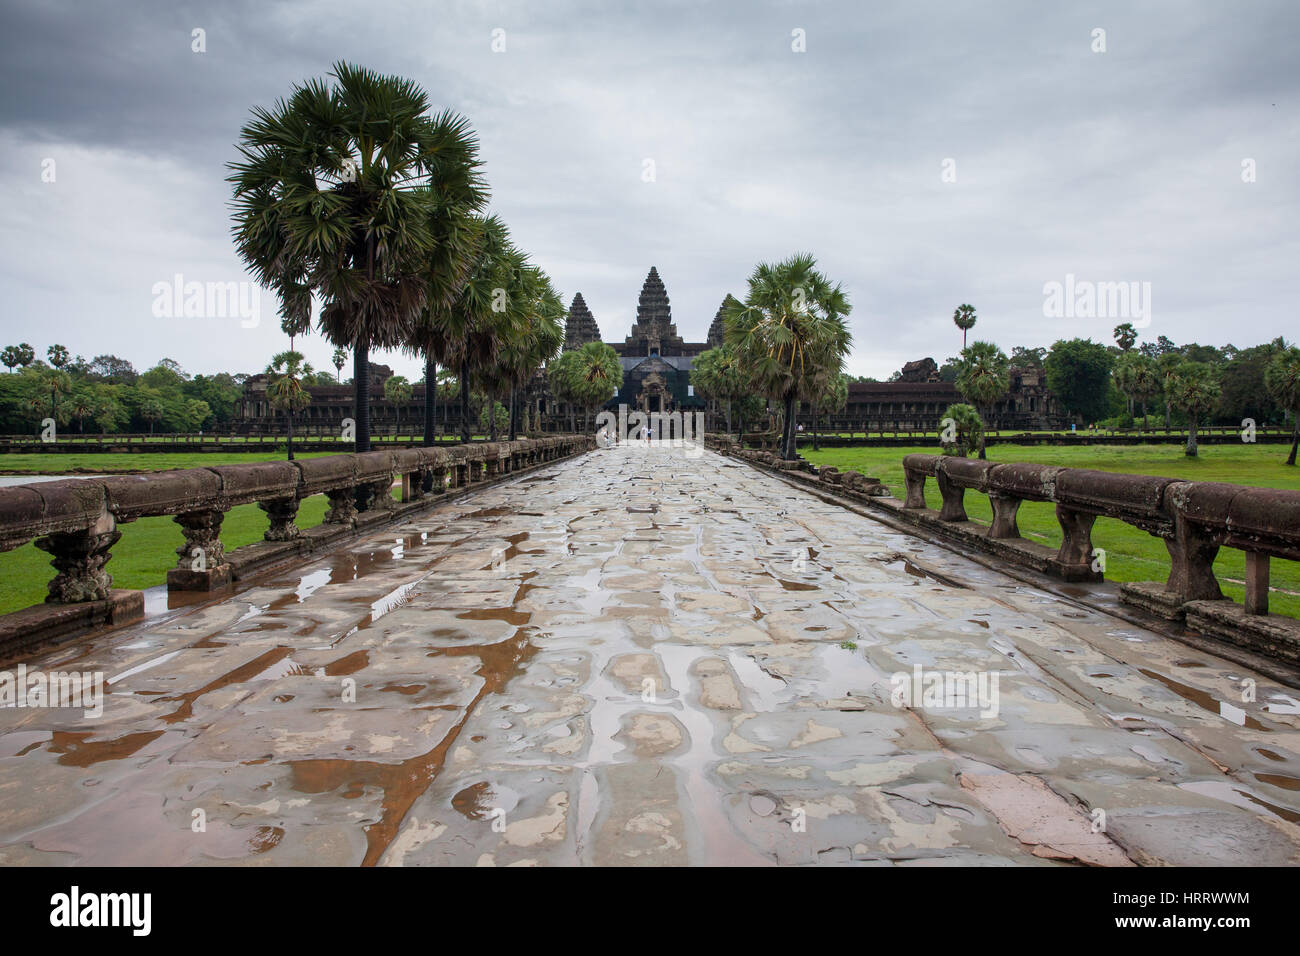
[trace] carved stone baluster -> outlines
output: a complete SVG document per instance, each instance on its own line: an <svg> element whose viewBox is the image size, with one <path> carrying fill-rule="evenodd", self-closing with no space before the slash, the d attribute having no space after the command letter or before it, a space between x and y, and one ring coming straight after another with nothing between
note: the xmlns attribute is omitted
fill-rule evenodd
<svg viewBox="0 0 1300 956"><path fill-rule="evenodd" d="M263 540L275 542L282 542L295 540L302 534L295 522L301 501L295 497L270 501L260 501L257 506L268 515L270 523Z"/></svg>
<svg viewBox="0 0 1300 956"><path fill-rule="evenodd" d="M336 524L353 525L357 514L356 503L356 495L352 486L325 491L330 505L322 521L327 524Z"/></svg>
<svg viewBox="0 0 1300 956"><path fill-rule="evenodd" d="M52 534L35 540L35 546L51 555L51 563L58 573L48 586L47 603L75 603L108 599L113 577L103 569L110 557L110 548L122 537L111 514L105 512L85 531Z"/></svg>
<svg viewBox="0 0 1300 956"><path fill-rule="evenodd" d="M231 568L225 559L224 546L220 539L220 531L225 512L214 508L182 513L174 517L174 521L180 526L186 542L176 549L179 559L176 567L168 571L167 582L169 590L188 590L209 591L226 587L232 581Z"/></svg>

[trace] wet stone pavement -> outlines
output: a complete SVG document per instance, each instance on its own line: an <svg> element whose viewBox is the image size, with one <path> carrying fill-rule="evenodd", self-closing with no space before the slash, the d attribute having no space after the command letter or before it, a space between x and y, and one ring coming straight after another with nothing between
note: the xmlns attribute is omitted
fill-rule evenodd
<svg viewBox="0 0 1300 956"><path fill-rule="evenodd" d="M1290 864L1300 862L1300 722L1292 691L1240 667L1021 583L711 453L639 446L594 452L442 506L225 600L41 654L28 668L105 672L112 684L100 719L69 710L0 709L0 864L626 865L749 864L997 865ZM922 696L895 707L898 674L977 673L998 693L960 706ZM1256 681L1255 700L1242 702L1243 681Z"/></svg>

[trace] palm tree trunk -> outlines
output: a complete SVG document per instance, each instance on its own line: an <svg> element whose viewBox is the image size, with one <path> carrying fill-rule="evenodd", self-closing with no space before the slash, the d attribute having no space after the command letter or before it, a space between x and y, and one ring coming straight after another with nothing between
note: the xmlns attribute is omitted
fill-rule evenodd
<svg viewBox="0 0 1300 956"><path fill-rule="evenodd" d="M371 451L370 434L370 385L368 351L369 341L360 340L354 344L353 356L354 360L354 395L355 399L354 450L356 454Z"/></svg>
<svg viewBox="0 0 1300 956"><path fill-rule="evenodd" d="M782 446L782 457L786 460L794 460L797 456L795 441L795 412L796 400L794 394L790 393L785 400L785 411L786 419L784 423L784 430Z"/></svg>
<svg viewBox="0 0 1300 956"><path fill-rule="evenodd" d="M497 418L495 414L495 408L499 403L497 399L497 393L493 392L487 398L488 405L489 427L489 440L493 442L497 442L499 438L499 432Z"/></svg>
<svg viewBox="0 0 1300 956"><path fill-rule="evenodd" d="M435 418L436 378L437 364L431 356L426 355L425 366L424 423L424 447L432 446L435 442Z"/></svg>
<svg viewBox="0 0 1300 956"><path fill-rule="evenodd" d="M725 414L726 426L726 431L729 435L732 431L731 408L731 400L727 398L725 405L726 410Z"/></svg>
<svg viewBox="0 0 1300 956"><path fill-rule="evenodd" d="M468 375L469 367L468 359L462 359L460 373L460 390L462 423L461 428L463 443L467 444L471 441L470 412L469 379Z"/></svg>
<svg viewBox="0 0 1300 956"><path fill-rule="evenodd" d="M1289 455L1286 461L1286 465L1295 466L1297 459L1297 448L1300 443L1300 414L1293 413L1293 428L1292 441Z"/></svg>
<svg viewBox="0 0 1300 956"><path fill-rule="evenodd" d="M1186 456L1190 457L1194 457L1198 455L1197 434L1197 426L1196 413L1189 410L1188 435L1185 451Z"/></svg>
<svg viewBox="0 0 1300 956"><path fill-rule="evenodd" d="M517 414L517 389L512 387L510 391L509 408L509 441L513 441L517 440L518 429Z"/></svg>
<svg viewBox="0 0 1300 956"><path fill-rule="evenodd" d="M293 440L293 421L291 411L286 410L287 444L287 459L291 461L294 460Z"/></svg>
<svg viewBox="0 0 1300 956"><path fill-rule="evenodd" d="M981 425L978 449L978 458L982 460L986 460L986 451L985 438L987 427L985 420L985 413L983 409L980 410L981 418Z"/></svg>

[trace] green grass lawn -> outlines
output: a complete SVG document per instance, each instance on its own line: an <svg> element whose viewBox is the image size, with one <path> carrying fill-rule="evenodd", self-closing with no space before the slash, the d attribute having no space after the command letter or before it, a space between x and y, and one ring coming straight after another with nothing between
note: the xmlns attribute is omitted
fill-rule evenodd
<svg viewBox="0 0 1300 956"><path fill-rule="evenodd" d="M1206 481L1226 482L1300 491L1300 467L1285 466L1287 445L1203 445L1197 458L1188 459L1177 445L1106 446L1098 445L1083 447L994 445L987 450L989 460L1001 462L1027 462ZM1106 579L1116 581L1165 581L1169 571L1168 554L1161 540L1115 519L1100 518L1093 527L1093 546L1106 550ZM908 453L937 453L937 447L901 448L829 448L817 451L801 447L801 455L816 464L828 464L881 479L897 497L904 497L902 458ZM1300 562L1272 561L1270 611L1300 618ZM1018 523L1023 536L1055 548L1061 543L1060 529L1051 503L1025 502L1019 510ZM1244 599L1244 552L1222 548L1214 566L1225 594L1240 602ZM967 491L965 501L969 518L987 524L993 516L986 496ZM926 482L927 504L936 509L942 501L932 478Z"/></svg>

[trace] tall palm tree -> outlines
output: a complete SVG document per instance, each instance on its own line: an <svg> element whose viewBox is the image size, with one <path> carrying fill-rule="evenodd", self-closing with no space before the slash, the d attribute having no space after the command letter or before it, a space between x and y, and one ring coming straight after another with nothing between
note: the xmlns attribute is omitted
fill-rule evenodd
<svg viewBox="0 0 1300 956"><path fill-rule="evenodd" d="M1264 379L1267 390L1276 403L1291 414L1293 423L1292 441L1286 464L1294 466L1297 460L1297 447L1300 442L1300 348L1292 346L1281 349L1274 354L1266 368Z"/></svg>
<svg viewBox="0 0 1300 956"><path fill-rule="evenodd" d="M545 272L536 266L529 265L518 271L517 281L511 295L523 313L523 330L503 344L499 360L509 392L509 439L515 440L519 429L518 396L539 368L556 355L564 341L563 319L566 313L563 302Z"/></svg>
<svg viewBox="0 0 1300 956"><path fill-rule="evenodd" d="M427 94L414 82L340 62L332 70L333 83L315 79L294 87L290 97L269 109L258 107L240 133L240 160L231 164L236 248L262 284L277 292L282 318L304 329L310 321L313 294L324 300L318 327L334 345L353 351L357 452L370 448L369 350L403 348L427 297L428 284L423 271L434 242L429 224L439 199L429 180L443 156L468 153L472 148L465 120L447 111L431 118Z"/></svg>
<svg viewBox="0 0 1300 956"><path fill-rule="evenodd" d="M961 352L959 371L954 384L966 400L976 407L983 421L979 437L978 450L980 459L986 459L985 435L992 404L1008 392L1010 386L1009 359L994 343L977 341Z"/></svg>
<svg viewBox="0 0 1300 956"><path fill-rule="evenodd" d="M1189 429L1185 450L1185 456L1194 457L1198 455L1197 428L1199 415L1212 409L1217 405L1221 392L1218 369L1206 363L1187 361L1175 367L1167 378L1166 392L1173 404L1187 413Z"/></svg>
<svg viewBox="0 0 1300 956"><path fill-rule="evenodd" d="M733 348L725 344L708 350L696 357L690 373L690 381L698 394L705 398L722 404L724 411L724 421L727 434L732 431L732 403L742 397L745 383L737 356Z"/></svg>
<svg viewBox="0 0 1300 956"><path fill-rule="evenodd" d="M336 369L336 382L341 382L341 369L347 360L347 351L341 348L336 348L332 355L332 363Z"/></svg>
<svg viewBox="0 0 1300 956"><path fill-rule="evenodd" d="M571 353L574 357L566 368L569 379L569 390L578 404L586 411L588 418L594 415L595 411L614 396L623 383L623 371L617 355L613 348L602 342L589 342ZM584 420L584 429L588 423Z"/></svg>
<svg viewBox="0 0 1300 956"><path fill-rule="evenodd" d="M267 387L267 395L273 407L284 413L287 427L287 450L288 460L294 460L293 439L293 417L296 412L306 407L311 401L310 394L303 388L302 379L313 374L312 366L306 363L302 354L291 349L274 356L266 371L274 377Z"/></svg>
<svg viewBox="0 0 1300 956"><path fill-rule="evenodd" d="M961 304L954 311L953 318L954 324L963 331L963 350L965 350L967 342L967 333L976 323L977 319L975 307L969 304Z"/></svg>
<svg viewBox="0 0 1300 956"><path fill-rule="evenodd" d="M383 388L384 395L387 401L394 406L397 425L400 427L401 406L410 401L413 393L413 387L405 377L400 375L394 375L385 380Z"/></svg>
<svg viewBox="0 0 1300 956"><path fill-rule="evenodd" d="M492 215L477 218L474 227L476 239L468 276L450 308L444 314L442 324L447 351L445 361L457 369L461 393L462 441L468 443L471 439L470 393L480 374L494 369L502 342L508 341L521 332L524 312L511 299L509 292L517 282L516 272L526 264L524 256L510 241L508 229L499 217Z"/></svg>
<svg viewBox="0 0 1300 956"><path fill-rule="evenodd" d="M1132 323L1123 323L1113 328L1113 336L1122 352L1127 352L1133 348L1138 338L1138 333Z"/></svg>
<svg viewBox="0 0 1300 956"><path fill-rule="evenodd" d="M1148 401L1161 393L1161 385L1160 378L1155 360L1139 353L1131 361L1131 387L1133 397L1140 402L1142 411L1143 427L1145 427Z"/></svg>
<svg viewBox="0 0 1300 956"><path fill-rule="evenodd" d="M426 282L426 303L416 321L406 349L424 360L426 386L424 394L424 445L434 444L436 427L434 417L437 395L435 386L439 364L447 365L457 351L459 343L457 332L463 332L453 313L474 267L482 238L485 220L477 214L487 205L488 192L481 176L476 140L466 125L456 142L460 148L445 150L436 157L428 175L436 200L430 212L429 228L433 243L425 261L423 275Z"/></svg>
<svg viewBox="0 0 1300 956"><path fill-rule="evenodd" d="M808 390L819 374L841 371L843 360L850 348L851 336L844 321L851 308L840 284L833 284L815 268L815 258L802 252L778 263L759 263L748 280L749 288L744 302L731 305L724 315L725 341L735 349L741 365L756 391L783 402L785 414L781 454L786 460L795 460L795 414L798 401L809 397Z"/></svg>

